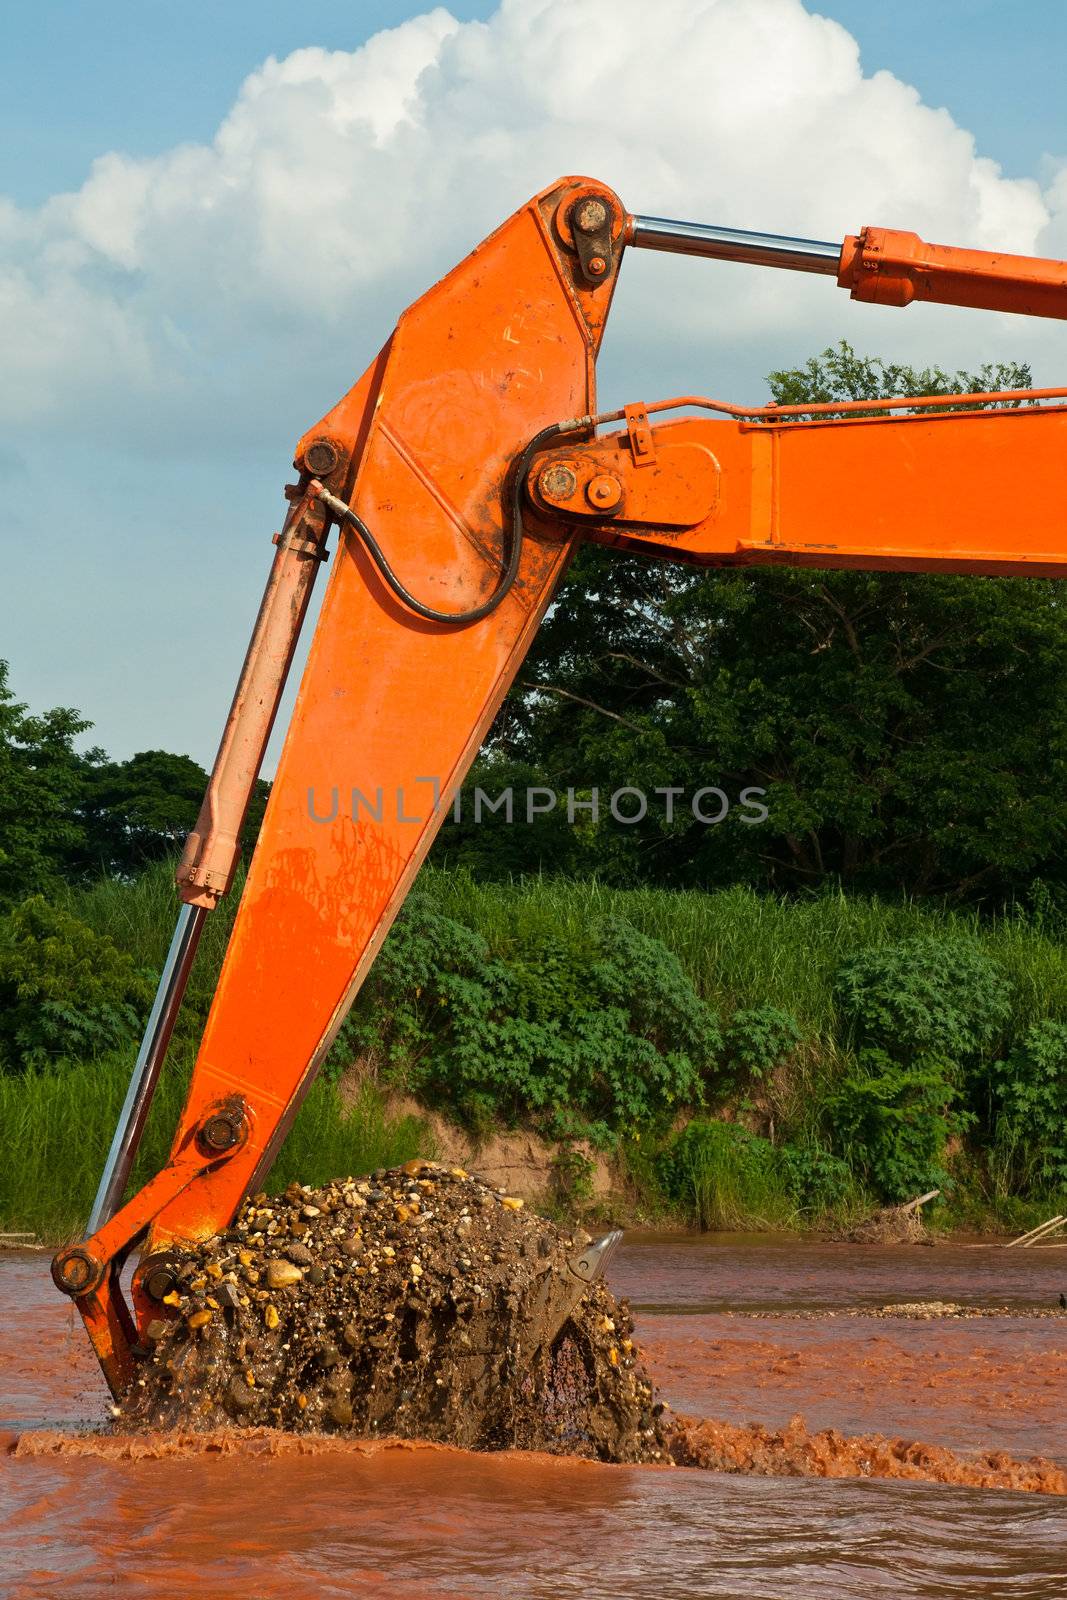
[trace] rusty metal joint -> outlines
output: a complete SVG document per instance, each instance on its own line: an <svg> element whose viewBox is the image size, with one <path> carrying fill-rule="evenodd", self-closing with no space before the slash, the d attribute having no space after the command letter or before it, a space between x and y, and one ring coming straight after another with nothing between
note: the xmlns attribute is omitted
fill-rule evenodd
<svg viewBox="0 0 1067 1600"><path fill-rule="evenodd" d="M82 1246L74 1246L60 1252L54 1257L51 1267L51 1274L54 1282L61 1292L72 1297L88 1294L102 1282L106 1267L92 1252Z"/></svg>
<svg viewBox="0 0 1067 1600"><path fill-rule="evenodd" d="M568 219L581 274L586 284L593 288L610 279L614 260L614 247L612 233L614 218L611 202L605 195L587 194L577 199L570 208Z"/></svg>
<svg viewBox="0 0 1067 1600"><path fill-rule="evenodd" d="M314 540L297 538L289 538L283 533L276 532L272 538L272 543L277 546L285 542L286 548L299 554L307 556L319 562L325 562L329 560L330 552L324 545Z"/></svg>
<svg viewBox="0 0 1067 1600"><path fill-rule="evenodd" d="M198 1125L196 1139L198 1148L213 1161L229 1157L247 1141L249 1130L249 1119L245 1102L238 1096L234 1096L211 1107Z"/></svg>

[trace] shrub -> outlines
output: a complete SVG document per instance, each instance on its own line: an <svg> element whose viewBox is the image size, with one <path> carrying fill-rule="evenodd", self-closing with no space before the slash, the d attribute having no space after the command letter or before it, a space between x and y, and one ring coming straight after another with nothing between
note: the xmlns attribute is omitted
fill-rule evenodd
<svg viewBox="0 0 1067 1600"><path fill-rule="evenodd" d="M583 931L582 939L553 932L525 940L519 954L492 958L483 939L416 896L399 918L358 1007L349 1041L382 1054L410 1088L430 1101L448 1106L477 1128L497 1115L512 1123L527 1118L554 1139L588 1138L606 1148L622 1130L649 1123L702 1099L701 1074L712 1066L722 1043L715 1014L699 999L675 955L619 917L602 917Z"/></svg>
<svg viewBox="0 0 1067 1600"><path fill-rule="evenodd" d="M868 1071L847 1076L827 1104L827 1117L852 1166L884 1201L899 1202L934 1187L942 1187L949 1181L944 1166L945 1147L949 1137L960 1132L971 1120L968 1113L951 1109L959 1094L949 1081L943 1064L923 1060L908 1068L898 1066L881 1053L871 1051L862 1060Z"/></svg>
<svg viewBox="0 0 1067 1600"><path fill-rule="evenodd" d="M1067 1191L1067 1024L1047 1019L1032 1024L1012 1051L1007 1060L995 1063L992 1075L998 1111L995 1140L997 1152L1021 1188L1036 1187L1046 1192Z"/></svg>
<svg viewBox="0 0 1067 1600"><path fill-rule="evenodd" d="M817 1146L801 1147L787 1145L780 1148L779 1154L784 1186L798 1212L813 1216L845 1207L857 1200L857 1181L847 1161Z"/></svg>
<svg viewBox="0 0 1067 1600"><path fill-rule="evenodd" d="M725 1033L726 1058L729 1065L743 1070L756 1079L765 1078L777 1067L787 1060L800 1042L802 1035L798 1024L791 1014L771 1005L766 1004L741 1010L735 1012Z"/></svg>
<svg viewBox="0 0 1067 1600"><path fill-rule="evenodd" d="M835 1003L857 1046L877 1048L904 1065L926 1056L959 1063L971 1062L990 1050L1009 1015L1010 986L996 963L971 940L959 938L917 937L863 951L839 967L834 986Z"/></svg>
<svg viewBox="0 0 1067 1600"><path fill-rule="evenodd" d="M94 1057L134 1040L152 1000L153 987L150 979L106 935L95 932L78 918L35 895L0 918L0 1066L9 1071L44 1067L61 1057Z"/></svg>
<svg viewBox="0 0 1067 1600"><path fill-rule="evenodd" d="M785 1202L780 1179L779 1152L765 1139L750 1133L739 1124L695 1118L676 1136L658 1160L658 1177L666 1195L686 1209L694 1223L703 1229L722 1230L782 1219L789 1208Z"/></svg>

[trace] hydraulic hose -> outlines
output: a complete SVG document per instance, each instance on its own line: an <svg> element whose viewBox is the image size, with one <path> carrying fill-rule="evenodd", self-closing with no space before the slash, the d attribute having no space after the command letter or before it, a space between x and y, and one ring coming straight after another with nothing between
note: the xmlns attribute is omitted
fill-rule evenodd
<svg viewBox="0 0 1067 1600"><path fill-rule="evenodd" d="M481 605L464 611L452 612L441 611L422 602L399 579L374 535L360 516L346 503L326 490L317 479L308 486L311 493L323 503L337 520L353 527L389 589L408 609L428 621L456 626L474 623L492 614L500 605L513 586L520 568L524 534L522 511L523 489L532 458L549 440L574 428L575 421L552 424L544 428L531 439L518 458L510 482L510 533L503 569L492 593Z"/></svg>

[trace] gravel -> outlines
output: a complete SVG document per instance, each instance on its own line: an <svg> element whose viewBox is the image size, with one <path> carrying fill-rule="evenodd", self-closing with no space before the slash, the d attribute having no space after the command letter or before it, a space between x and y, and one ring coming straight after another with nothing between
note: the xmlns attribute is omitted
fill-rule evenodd
<svg viewBox="0 0 1067 1600"><path fill-rule="evenodd" d="M147 1348L138 1379L121 1412L122 1428L274 1427L289 1431L430 1439L478 1450L526 1448L619 1461L657 1461L667 1454L660 1406L634 1346L631 1313L600 1281L585 1284L573 1269L590 1236L563 1229L460 1169L419 1161L313 1189L293 1183L283 1196L254 1195L228 1232L174 1254L176 1284L147 1328Z"/></svg>

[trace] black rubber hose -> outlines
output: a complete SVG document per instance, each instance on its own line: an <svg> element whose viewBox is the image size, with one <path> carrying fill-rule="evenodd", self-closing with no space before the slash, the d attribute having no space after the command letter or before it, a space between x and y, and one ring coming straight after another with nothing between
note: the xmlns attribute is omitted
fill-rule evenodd
<svg viewBox="0 0 1067 1600"><path fill-rule="evenodd" d="M510 482L511 531L504 567L493 593L479 606L463 612L442 612L419 601L398 578L373 534L359 515L336 497L321 490L320 498L335 517L348 523L355 529L384 581L395 596L416 615L433 622L454 625L465 625L484 619L500 605L514 584L520 568L524 534L522 508L525 481L533 456L548 440L570 430L556 422L543 429L531 439L518 459Z"/></svg>

